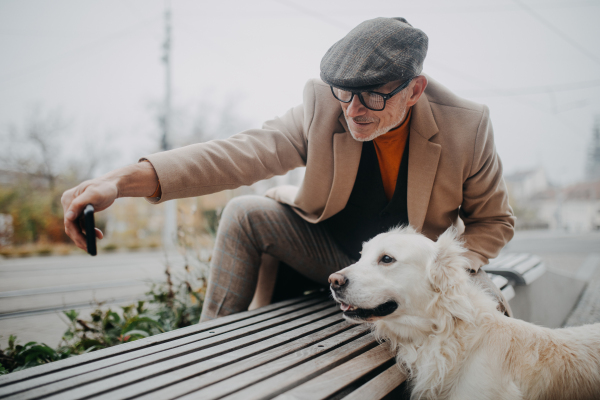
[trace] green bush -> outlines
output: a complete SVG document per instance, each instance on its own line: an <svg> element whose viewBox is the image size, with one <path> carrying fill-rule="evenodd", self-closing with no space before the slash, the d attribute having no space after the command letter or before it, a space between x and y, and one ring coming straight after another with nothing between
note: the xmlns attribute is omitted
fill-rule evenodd
<svg viewBox="0 0 600 400"><path fill-rule="evenodd" d="M69 322L68 328L64 334L58 347L54 349L42 343L30 342L22 346L17 344L17 338L11 334L7 349L0 349L0 375L32 367L50 362L136 340L198 323L200 318L205 290L202 270L193 270L186 266L184 275L174 277L167 266L166 272L167 278L166 283L153 285L148 293L150 300L137 302L137 304L120 307L119 313L110 308L104 309L101 303L92 313L89 320L79 319L79 313L74 310L64 312ZM196 282L203 282L198 288L194 289Z"/></svg>
<svg viewBox="0 0 600 400"><path fill-rule="evenodd" d="M14 335L10 335L8 343L8 347L4 350L0 349L0 375L36 366L61 359L68 358L72 354L70 349L62 347L54 349L42 343L33 342L29 342L24 345L17 344L17 340Z"/></svg>

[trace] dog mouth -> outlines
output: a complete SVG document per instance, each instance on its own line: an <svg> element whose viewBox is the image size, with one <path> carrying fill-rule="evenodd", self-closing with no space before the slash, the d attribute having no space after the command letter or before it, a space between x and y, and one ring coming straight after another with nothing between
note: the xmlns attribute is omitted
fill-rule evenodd
<svg viewBox="0 0 600 400"><path fill-rule="evenodd" d="M343 312L344 316L355 319L368 319L374 317L383 317L393 313L398 307L398 303L392 300L379 305L374 308L367 309L358 307L341 302L340 307Z"/></svg>

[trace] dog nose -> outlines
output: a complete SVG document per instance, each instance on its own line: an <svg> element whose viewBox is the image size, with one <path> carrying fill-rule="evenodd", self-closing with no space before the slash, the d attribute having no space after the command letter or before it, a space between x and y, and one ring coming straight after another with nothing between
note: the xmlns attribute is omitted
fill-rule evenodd
<svg viewBox="0 0 600 400"><path fill-rule="evenodd" d="M345 286L349 282L347 278L341 274L337 273L334 273L330 275L328 280L330 284L332 289L337 290L338 290Z"/></svg>

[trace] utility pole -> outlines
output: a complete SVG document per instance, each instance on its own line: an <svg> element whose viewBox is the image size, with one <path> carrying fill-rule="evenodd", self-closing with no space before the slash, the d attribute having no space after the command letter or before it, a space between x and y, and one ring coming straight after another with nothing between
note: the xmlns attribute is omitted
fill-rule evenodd
<svg viewBox="0 0 600 400"><path fill-rule="evenodd" d="M600 116L596 116L592 134L592 138L591 145L589 146L587 163L586 170L586 179L589 181L593 181L600 180Z"/></svg>
<svg viewBox="0 0 600 400"><path fill-rule="evenodd" d="M165 87L163 111L160 121L162 130L161 145L163 151L171 150L172 146L171 117L171 59L170 55L171 51L171 17L170 0L165 0L165 11L164 15L165 31L165 38L163 44L163 54L162 59L165 69ZM166 251L175 249L177 237L177 207L176 200L172 200L165 203L165 217L163 229L163 246Z"/></svg>
<svg viewBox="0 0 600 400"><path fill-rule="evenodd" d="M165 32L165 38L162 46L163 50L162 62L163 62L165 69L165 89L164 96L163 113L161 117L161 125L162 131L161 144L161 148L163 151L170 150L169 136L170 136L171 90L171 70L170 61L171 39L171 13L169 0L165 0L165 10L164 14Z"/></svg>

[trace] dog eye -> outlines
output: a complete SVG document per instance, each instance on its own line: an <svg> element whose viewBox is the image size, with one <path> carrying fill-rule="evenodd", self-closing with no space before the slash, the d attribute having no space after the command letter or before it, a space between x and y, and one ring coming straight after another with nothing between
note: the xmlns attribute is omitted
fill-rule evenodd
<svg viewBox="0 0 600 400"><path fill-rule="evenodd" d="M380 260L380 263L388 264L394 262L395 260L395 259L387 255L383 255Z"/></svg>

